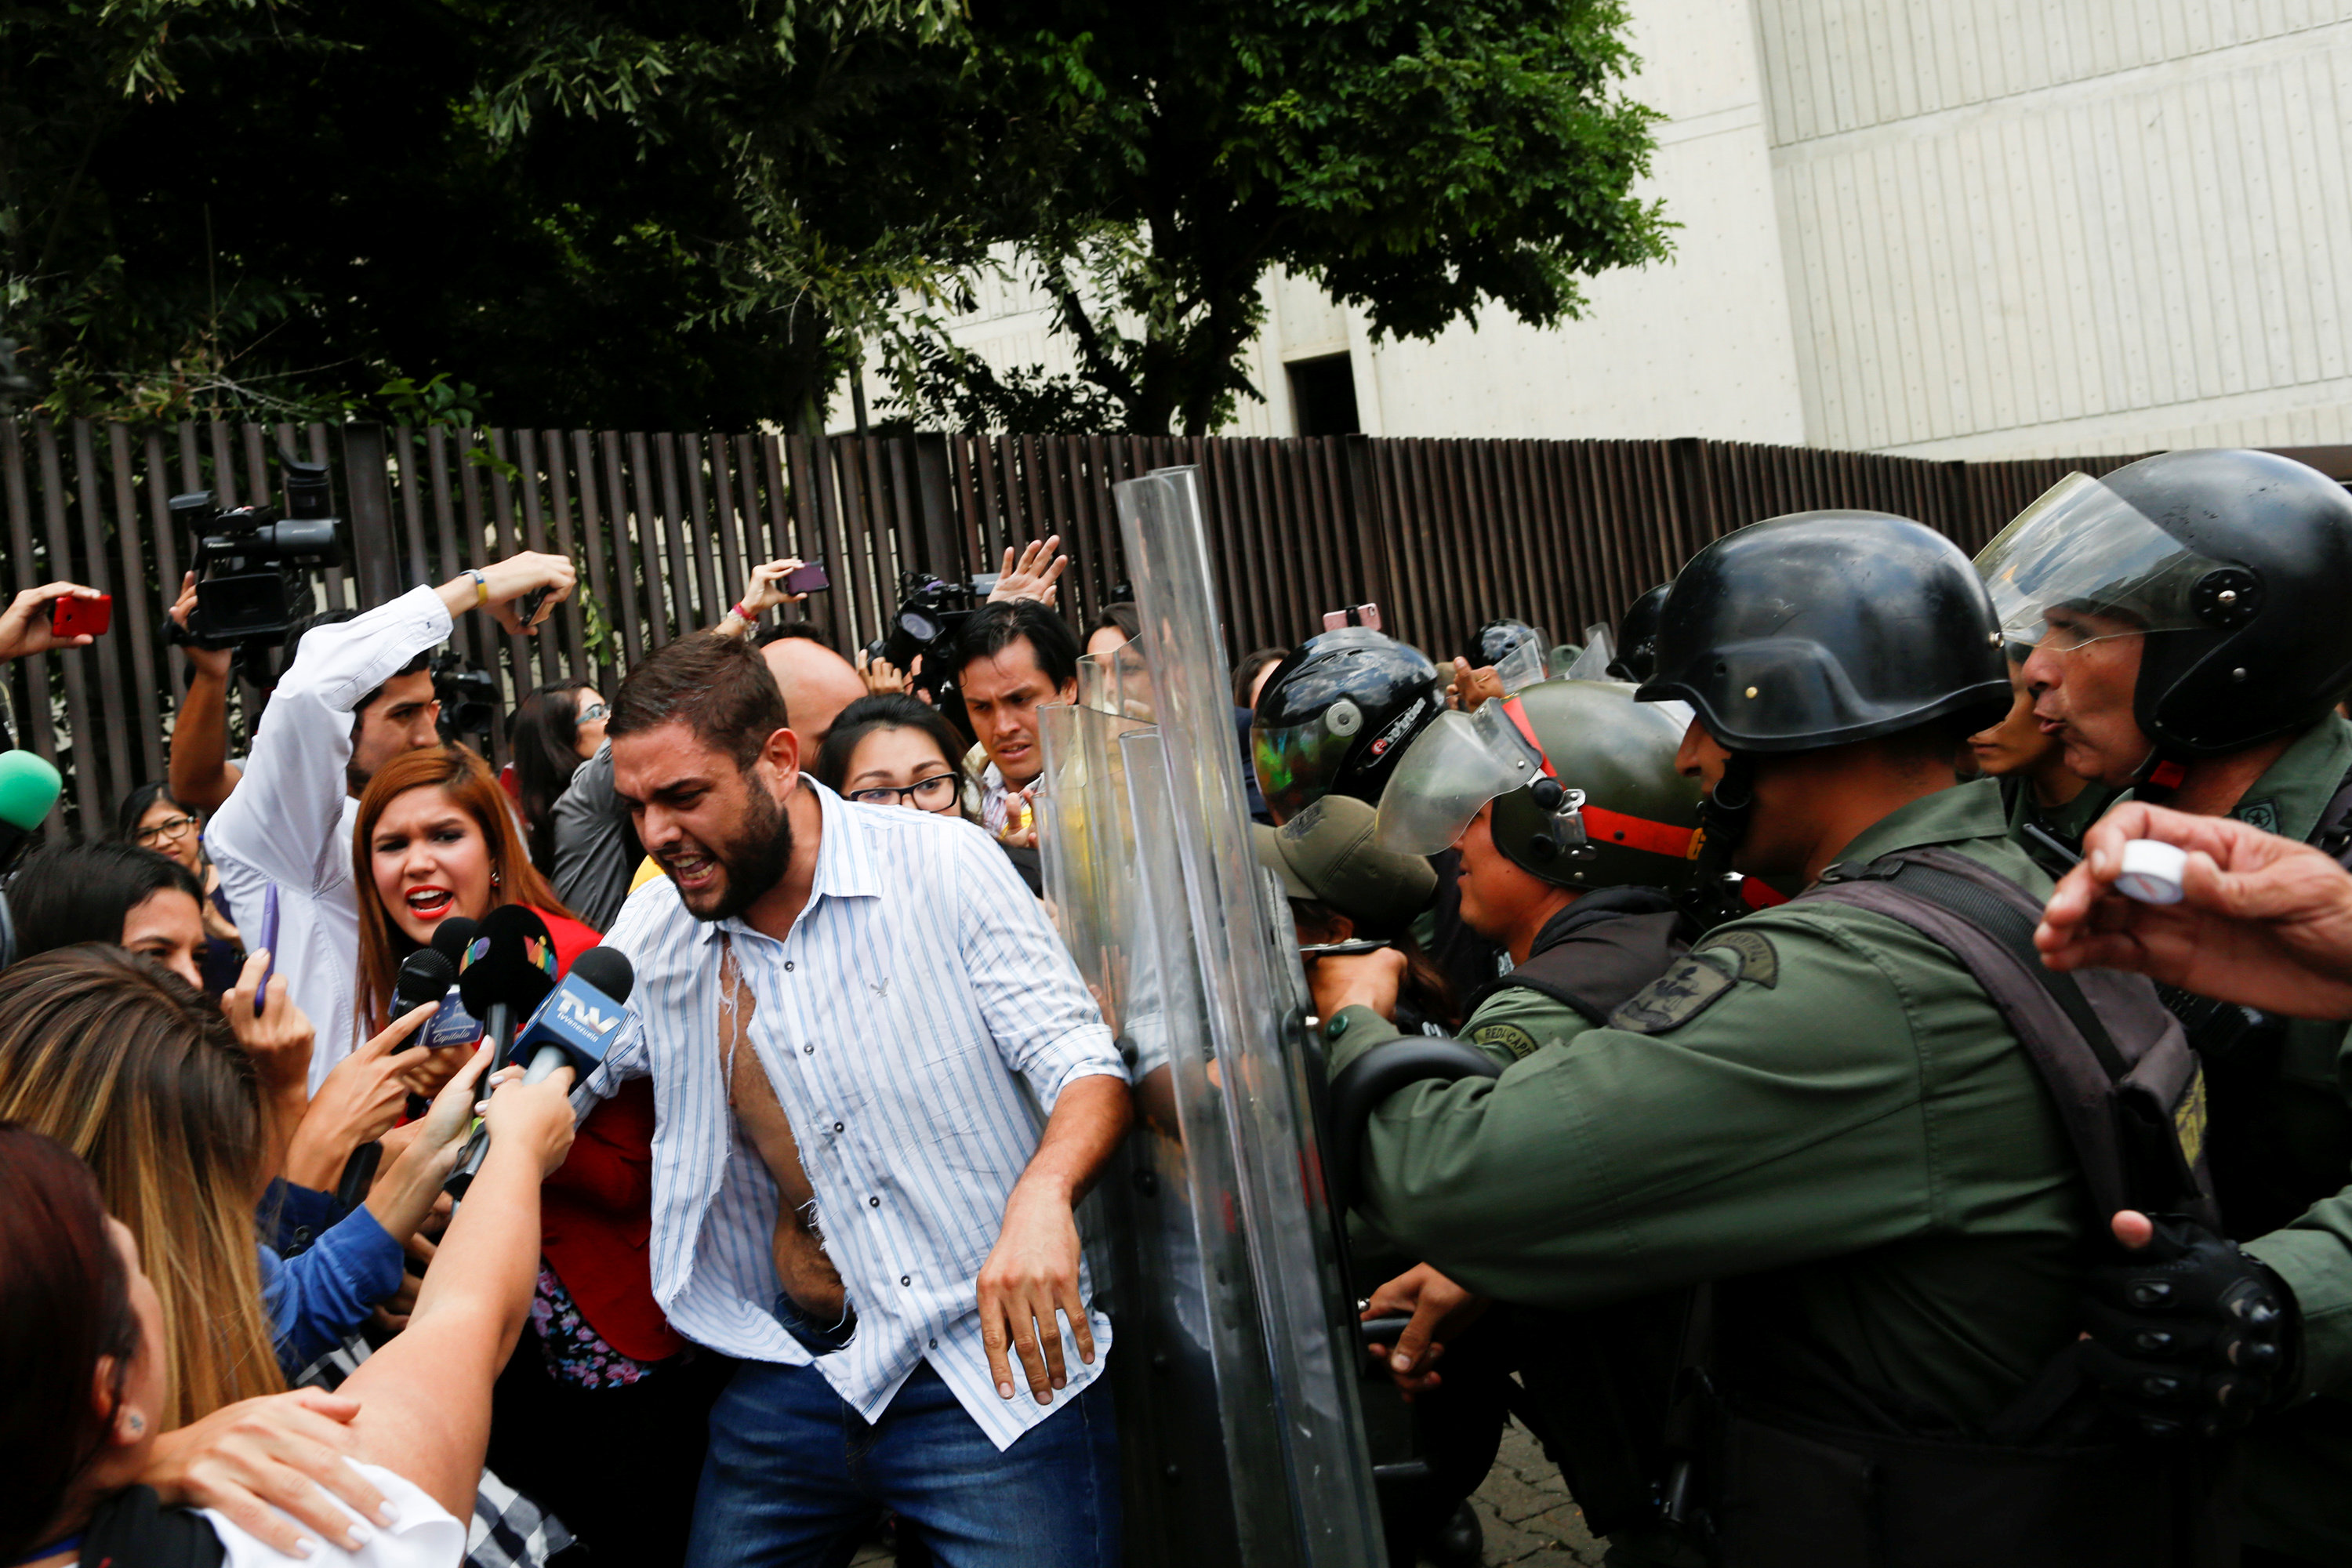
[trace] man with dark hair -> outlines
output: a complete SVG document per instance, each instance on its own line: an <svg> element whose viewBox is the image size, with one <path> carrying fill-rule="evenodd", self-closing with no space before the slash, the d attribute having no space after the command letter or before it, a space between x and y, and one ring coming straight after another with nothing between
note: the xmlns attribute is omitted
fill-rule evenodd
<svg viewBox="0 0 2352 1568"><path fill-rule="evenodd" d="M1110 1032L1042 913L997 848L961 819L847 803L802 773L802 742L757 650L706 634L673 641L630 673L608 722L615 783L646 849L668 873L633 893L604 943L628 956L637 975L627 1020L585 1092L606 1096L629 1076L654 1076L662 1113L654 1145L651 1247L654 1290L674 1328L741 1363L716 1408L688 1560L697 1565L829 1560L882 1504L965 1564L1117 1563L1119 1554L1118 1452L1107 1386L1097 1385L1110 1324L1092 1310L1072 1210L1129 1122L1129 1087ZM1014 1397L1017 1355L1031 1398Z"/></svg>
<svg viewBox="0 0 2352 1568"><path fill-rule="evenodd" d="M982 775L982 821L992 833L1013 842L1034 843L1034 828L1026 824L1028 799L1045 765L1038 736L1037 709L1044 704L1075 701L1080 646L1066 623L1046 605L1031 600L988 603L965 624L952 652L958 683L973 731L990 762Z"/></svg>
<svg viewBox="0 0 2352 1568"><path fill-rule="evenodd" d="M422 587L337 624L314 621L300 634L264 711L240 778L205 829L205 842L231 902L233 919L250 942L257 941L266 893L274 886L280 900L278 963L294 1002L319 1031L310 1072L312 1090L358 1039L352 986L358 954L358 908L351 847L357 797L375 771L407 751L438 745L438 704L423 661L450 635L454 616L468 608L486 607L507 631L522 632L514 604L537 590L550 590L539 614L541 620L572 591L575 568L562 556L527 552L434 587Z"/></svg>

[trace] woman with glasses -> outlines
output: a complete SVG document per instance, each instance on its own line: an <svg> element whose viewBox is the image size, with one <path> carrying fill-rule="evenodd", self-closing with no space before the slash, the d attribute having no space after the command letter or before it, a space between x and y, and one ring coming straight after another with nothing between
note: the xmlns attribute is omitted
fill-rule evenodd
<svg viewBox="0 0 2352 1568"><path fill-rule="evenodd" d="M126 795L116 812L116 839L161 853L181 864L196 879L202 889L200 907L205 941L199 963L203 988L208 995L224 995L236 982L246 956L215 868L203 848L201 815L173 798L163 782L140 785Z"/></svg>
<svg viewBox="0 0 2352 1568"><path fill-rule="evenodd" d="M965 777L955 759L965 748L950 721L926 702L899 692L861 698L842 710L811 770L818 781L849 800L868 805L900 806L971 819L965 802Z"/></svg>
<svg viewBox="0 0 2352 1568"><path fill-rule="evenodd" d="M544 874L552 874L554 864L553 807L582 763L593 757L604 741L607 705L593 686L575 679L544 684L525 697L509 720L508 737L530 861Z"/></svg>

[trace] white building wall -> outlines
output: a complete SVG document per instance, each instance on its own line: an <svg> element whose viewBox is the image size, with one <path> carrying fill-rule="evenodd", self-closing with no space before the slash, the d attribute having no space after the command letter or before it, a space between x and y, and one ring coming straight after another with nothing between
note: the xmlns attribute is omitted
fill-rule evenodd
<svg viewBox="0 0 2352 1568"><path fill-rule="evenodd" d="M1783 237L1809 442L1953 458L2146 449L2216 441L2266 445L2343 442L2352 423L2352 374L2345 337L2352 290L2352 182L2347 175L2347 111L2352 111L2352 5L2342 0L1756 0Z"/></svg>

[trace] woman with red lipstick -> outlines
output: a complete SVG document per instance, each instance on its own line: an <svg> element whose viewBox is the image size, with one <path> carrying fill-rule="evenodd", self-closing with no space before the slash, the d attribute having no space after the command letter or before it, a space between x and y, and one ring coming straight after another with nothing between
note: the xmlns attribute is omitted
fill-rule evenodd
<svg viewBox="0 0 2352 1568"><path fill-rule="evenodd" d="M557 1515L599 1556L633 1563L673 1563L681 1558L719 1368L670 1329L651 1290L648 1255L654 1107L650 1078L633 1080L583 1121L570 1155L543 1188L541 1276L529 1325L496 1390L489 1467ZM354 826L353 867L375 896L360 898L360 965L355 998L362 1020L383 1016L400 964L453 915L478 921L499 905L525 904L547 923L562 972L599 937L567 910L529 858L504 794L485 761L461 745L410 752L378 770L361 800ZM603 1479L613 1453L637 1453L626 1488Z"/></svg>

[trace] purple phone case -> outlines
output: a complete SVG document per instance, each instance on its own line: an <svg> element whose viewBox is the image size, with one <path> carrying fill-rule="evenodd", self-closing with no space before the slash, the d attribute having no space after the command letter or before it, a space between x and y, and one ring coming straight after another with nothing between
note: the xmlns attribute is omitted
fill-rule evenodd
<svg viewBox="0 0 2352 1568"><path fill-rule="evenodd" d="M269 952L269 959L256 993L254 1006L256 1017L261 1016L266 1005L268 983L276 972L278 962L277 949L279 926L279 894L276 886L272 884L266 889L258 946Z"/></svg>

